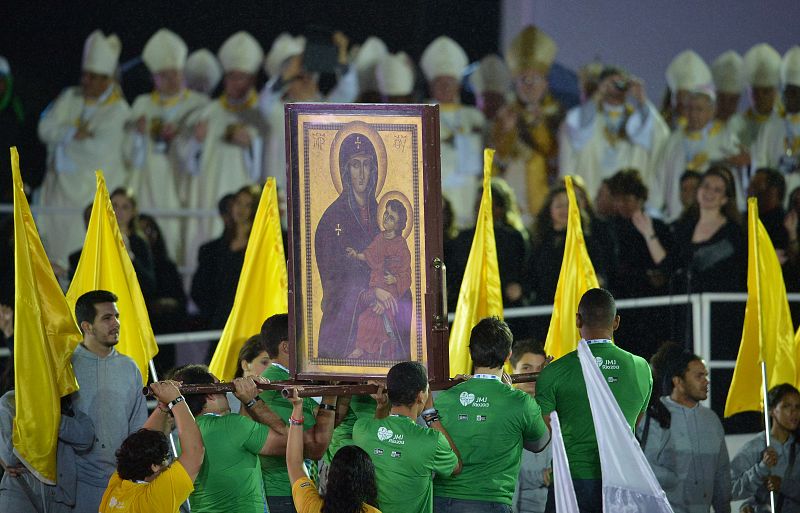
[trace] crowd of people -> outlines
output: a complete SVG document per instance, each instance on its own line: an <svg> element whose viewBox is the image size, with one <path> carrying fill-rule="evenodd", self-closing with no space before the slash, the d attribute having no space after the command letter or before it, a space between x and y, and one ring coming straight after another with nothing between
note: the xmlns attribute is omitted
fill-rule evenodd
<svg viewBox="0 0 800 513"><path fill-rule="evenodd" d="M747 195L759 198L759 213L780 258L789 290L800 290L800 246L798 242L797 159L800 134L800 47L790 48L783 56L766 43L753 46L743 57L729 50L709 66L691 49L677 55L665 71L666 95L657 107L633 73L608 63L590 62L577 73L580 104L549 86L548 75L557 58L557 42L532 25L515 36L502 56L488 55L472 65L460 44L445 36L433 40L415 64L405 52L392 53L377 36L354 46L342 32L332 34L330 61L322 65L316 42L306 55L306 38L282 33L265 53L260 42L244 31L227 38L216 55L203 48L190 53L181 37L167 29L157 30L144 47L140 58L152 75L153 91L127 102L118 68L121 40L95 30L85 42L80 85L65 89L42 114L37 133L48 149L43 183L34 193L38 205L83 209L93 196L93 170L103 168L109 189L133 210L118 214L157 329L220 328L229 312L261 183L274 176L285 203L286 169L283 104L300 101L357 102L431 102L439 104L442 191L445 200L444 255L448 268L452 311L471 242L481 181L483 147L496 148L492 187L504 307L552 303L566 229L566 196L561 176L572 175L577 183L587 245L602 285L621 297L712 291L743 291L745 284L746 236L741 222ZM40 214L37 222L49 255L68 282L84 233L73 214ZM0 64L3 99L0 109L13 129L23 107L7 61ZM217 208L221 215L173 216L176 209L209 211ZM542 337L541 327L525 324L526 336ZM154 219L137 211L174 211ZM201 314L187 324L187 310ZM418 70L428 87L419 89ZM14 144L14 130L8 130L8 142Z"/></svg>
<svg viewBox="0 0 800 513"><path fill-rule="evenodd" d="M416 64L404 52L392 53L376 36L354 46L343 33L332 34L333 60L321 68L302 36L280 35L265 54L260 42L244 31L233 34L215 54L202 48L191 53L179 35L162 28L145 44L141 58L153 77L153 91L127 102L118 70L121 40L95 30L85 42L80 85L65 89L42 114L37 133L47 148L46 172L34 202L49 208L84 209L84 224L68 213L38 215L37 225L58 277L67 285L77 264L98 168L104 171L114 209L156 332L223 327L230 311L264 180L274 176L285 202L286 174L283 104L300 101L409 103L427 101L439 104L444 246L450 308L454 309L474 233L485 146L496 150L491 181L495 235L504 307L553 303L564 248L569 206L563 176L574 176L585 241L601 285L620 297L745 290L747 268L745 197L758 198L759 216L774 243L788 290L800 290L800 179L800 46L781 54L767 44L756 45L743 56L726 51L709 66L691 49L677 55L666 70L667 93L657 108L633 73L608 63L590 63L578 72L581 102L574 106L547 85L558 47L546 33L531 25L515 36L503 55L484 56L474 67L459 44L444 35L432 41ZM288 380L290 351L285 316L268 319L242 350L235 394L179 395L176 382L213 383L217 379L202 365L182 366L151 389L160 404L148 419L136 365L113 349L120 331L113 294L99 290L79 299L75 314L85 338L71 359L82 389L63 401L58 484L44 487L21 466L12 449L13 389L0 401L0 458L6 471L0 486L0 510L119 511L158 501L169 512L188 498L194 511L312 511L329 504L325 511L499 511L552 511L552 456L549 452L549 412L560 412L575 488L584 511L597 506L599 467L595 437L576 374L576 356L548 364L543 349L530 340L544 340L546 323L512 322L516 345L506 324L489 318L476 325L469 345L476 372L463 383L432 397L423 366L410 362L395 365L387 377L385 395L302 399L256 389L258 380ZM609 293L595 293L577 321L594 354L614 362L610 386L675 511L730 511L730 499L747 499L744 508L763 512L771 491L777 492L784 512L800 510L796 452L800 394L789 384L773 388L769 402L773 444L768 448L756 438L730 463L719 418L699 403L708 396L705 362L677 346L664 345L649 362L608 344L619 321ZM7 61L0 59L0 112L11 145L23 112ZM508 358L519 372L544 370L538 385L514 389L502 382L502 366ZM177 428L182 454L171 465L165 433ZM0 305L0 328L7 339L13 336L12 310ZM138 211L194 210L192 217L146 215ZM8 253L13 235L4 229L2 251ZM415 87L418 68L427 86L425 93ZM162 346L163 370L175 361ZM194 273L191 282L183 282L182 267ZM321 85L324 73L335 78L331 87ZM742 95L750 104L739 113Z"/></svg>
<svg viewBox="0 0 800 513"><path fill-rule="evenodd" d="M593 419L588 384L577 350L552 361L537 342L515 339L506 323L495 317L484 318L471 329L469 345L473 374L458 376L453 387L436 393L430 390L426 368L413 360L394 364L374 394L301 398L302 387L291 387L288 400L277 390L259 390L258 384L287 380L290 348L287 314L271 315L241 349L232 392L181 395L181 383L212 384L220 381L201 363L174 368L167 379L148 386L158 404L148 417L136 363L116 350L121 323L114 293L97 289L80 296L74 311L84 338L71 359L80 390L62 400L55 486L38 481L16 452L12 426L16 407L13 389L0 397L0 459L4 472L0 485L0 510L19 512L55 511L87 513L186 511L186 500L193 512L333 512L440 513L491 512L538 513L556 511L550 414L557 413L571 474L554 477L570 480L581 512L603 512L603 475L597 435L604 426ZM613 297L606 289L587 290L577 307L576 324L601 373L674 512L731 512L731 500L744 500L739 512L769 512L771 491L782 513L800 512L800 467L795 465L800 421L800 392L788 383L771 388L768 399L770 445L759 432L730 461L719 417L700 403L707 397L708 373L703 360L675 344L665 344L649 362L621 348L613 336L620 322ZM510 361L515 373L539 372L537 381L514 386L503 369ZM175 434L179 444L169 444Z"/></svg>

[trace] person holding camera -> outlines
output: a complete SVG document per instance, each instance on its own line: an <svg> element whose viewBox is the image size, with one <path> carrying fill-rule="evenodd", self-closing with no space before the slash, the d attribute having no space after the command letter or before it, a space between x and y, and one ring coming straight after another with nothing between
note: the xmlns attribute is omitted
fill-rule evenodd
<svg viewBox="0 0 800 513"><path fill-rule="evenodd" d="M669 130L656 107L648 100L643 83L620 68L605 66L599 76L599 86L586 102L569 110L560 130L559 170L561 175L576 175L581 176L591 197L595 197L603 179L610 177L621 168L639 168L647 178L650 172L651 158L669 137Z"/></svg>

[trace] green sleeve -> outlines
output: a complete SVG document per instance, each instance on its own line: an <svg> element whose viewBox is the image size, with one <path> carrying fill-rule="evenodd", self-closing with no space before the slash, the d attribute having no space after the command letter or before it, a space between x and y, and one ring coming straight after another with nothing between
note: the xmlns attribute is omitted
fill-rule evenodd
<svg viewBox="0 0 800 513"><path fill-rule="evenodd" d="M451 476L458 463L458 459L455 453L450 446L445 436L440 431L435 431L437 436L436 441L436 449L433 458L432 466L431 470L442 476Z"/></svg>
<svg viewBox="0 0 800 513"><path fill-rule="evenodd" d="M230 421L235 421L233 425L229 426L231 435L239 437L240 445L249 453L258 455L262 449L267 439L269 432L268 426L261 424L243 416L234 414L230 414L225 417L231 417Z"/></svg>
<svg viewBox="0 0 800 513"><path fill-rule="evenodd" d="M524 393L522 409L523 427L522 433L524 441L537 441L547 434L548 431L543 419L541 409L534 398Z"/></svg>
<svg viewBox="0 0 800 513"><path fill-rule="evenodd" d="M641 414L645 412L649 404L650 398L652 394L653 384L652 373L650 368L646 361L642 360L644 362L641 368L640 377L641 382L646 384L643 385L644 396L644 402L641 409L639 413Z"/></svg>
<svg viewBox="0 0 800 513"><path fill-rule="evenodd" d="M555 394L553 376L554 372L552 367L549 366L544 368L537 379L536 388L536 402L540 408L542 415L547 415L555 410Z"/></svg>

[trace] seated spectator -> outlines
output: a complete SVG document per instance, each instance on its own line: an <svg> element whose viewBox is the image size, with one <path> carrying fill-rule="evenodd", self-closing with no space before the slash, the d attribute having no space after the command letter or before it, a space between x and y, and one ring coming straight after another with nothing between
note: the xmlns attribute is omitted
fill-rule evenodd
<svg viewBox="0 0 800 513"><path fill-rule="evenodd" d="M156 291L156 279L152 253L149 245L146 241L138 223L138 213L136 199L128 189L120 187L116 189L109 195L117 220L118 224L145 299L151 298Z"/></svg>
<svg viewBox="0 0 800 513"><path fill-rule="evenodd" d="M528 266L528 285L532 290L534 304L553 304L565 247L569 206L567 192L564 185L552 188L545 201L543 207L537 216L534 231L533 251ZM581 222L585 243L601 284L607 283L604 250L594 236L590 214L587 209L581 207Z"/></svg>
<svg viewBox="0 0 800 513"><path fill-rule="evenodd" d="M800 288L800 233L798 230L798 221L800 218L800 187L797 187L790 193L788 203L788 211L784 219L784 227L786 231L787 241L787 249L785 255L785 260L782 264L783 269L784 281L789 292L797 292Z"/></svg>
<svg viewBox="0 0 800 513"><path fill-rule="evenodd" d="M733 499L747 499L739 512L762 513L770 511L770 492L774 492L777 512L794 513L800 511L800 466L796 461L800 443L798 439L798 426L800 422L800 392L791 384L780 384L768 391L768 409L771 420L770 433L771 445L766 448L765 433L761 432L743 446L731 463L731 476L733 483Z"/></svg>
<svg viewBox="0 0 800 513"><path fill-rule="evenodd" d="M187 297L184 290L182 277L173 259L169 256L161 230L153 217L141 213L138 217L138 222L144 236L149 245L152 252L156 282L156 288L151 298L147 301L150 318L155 333L179 332L185 321Z"/></svg>
<svg viewBox="0 0 800 513"><path fill-rule="evenodd" d="M668 226L659 220L651 218L643 209L648 196L648 189L644 184L638 169L626 169L618 172L609 181L609 188L614 200L616 214L612 219L611 225L618 244L617 266L615 277L611 280L615 287L615 294L620 297L652 296L666 293L668 278L660 266L671 247L671 239Z"/></svg>
<svg viewBox="0 0 800 513"><path fill-rule="evenodd" d="M601 182L599 189L595 198L595 212L598 218L602 220L607 221L615 215L615 211L613 199L609 187L608 183L610 179L608 178Z"/></svg>
<svg viewBox="0 0 800 513"><path fill-rule="evenodd" d="M261 191L259 186L248 186L241 189L236 193L230 210L231 222L225 224L225 228L222 236L201 246L198 253L198 266L193 278L191 288L191 296L200 311L201 318L205 321L205 327L209 329L222 329L232 308L239 277L243 266L245 252Z"/></svg>
<svg viewBox="0 0 800 513"><path fill-rule="evenodd" d="M193 483L199 473L204 460L204 446L203 439L193 416L179 389L179 383L172 381L163 381L149 385L159 404L140 430L128 436L116 452L117 470L112 476L100 504L100 513L135 513L140 511L174 513L189 496L194 488ZM171 457L166 433L171 428L170 415L174 418L180 442L181 456L170 464Z"/></svg>
<svg viewBox="0 0 800 513"><path fill-rule="evenodd" d="M771 168L759 168L752 177L747 192L748 197L755 197L758 201L759 218L770 237L775 248L779 253L779 259L785 262L785 252L788 246L788 237L783 224L786 213L783 206L784 198L786 191L786 180L780 172Z"/></svg>
<svg viewBox="0 0 800 513"><path fill-rule="evenodd" d="M682 211L686 212L690 207L696 203L697 199L697 192L701 182L702 174L694 170L686 170L680 177L680 200L682 207Z"/></svg>
<svg viewBox="0 0 800 513"><path fill-rule="evenodd" d="M344 511L364 513L381 513L377 508L377 491L375 468L368 454L354 444L341 447L331 461L327 475L326 493L324 498L320 496L314 483L308 476L303 461L303 445L304 403L294 388L290 401L293 407L289 423L288 438L286 450L286 460L289 479L292 484L292 494L294 506L298 513L318 513L324 511Z"/></svg>
<svg viewBox="0 0 800 513"><path fill-rule="evenodd" d="M673 292L678 293L736 291L745 290L747 263L746 242L736 204L736 193L732 173L723 165L712 165L703 176L697 191L697 199L672 226L673 245L663 266L671 275Z"/></svg>
<svg viewBox="0 0 800 513"><path fill-rule="evenodd" d="M68 263L67 276L69 281L73 280L81 255L82 249L78 249L70 254L68 257ZM83 214L83 220L86 229L88 227L93 207L92 202L85 207Z"/></svg>

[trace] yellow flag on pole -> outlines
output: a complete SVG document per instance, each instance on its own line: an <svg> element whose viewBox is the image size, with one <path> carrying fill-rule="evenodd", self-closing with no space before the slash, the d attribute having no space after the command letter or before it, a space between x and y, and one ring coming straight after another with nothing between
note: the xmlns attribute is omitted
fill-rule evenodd
<svg viewBox="0 0 800 513"><path fill-rule="evenodd" d="M79 390L70 360L72 353L82 337L45 253L24 192L19 167L19 158L16 148L11 148L14 207L15 301L14 324L15 341L14 356L16 414L13 423L13 446L18 457L39 480L51 485L56 483L56 452L61 415L60 410L60 398Z"/></svg>
<svg viewBox="0 0 800 513"><path fill-rule="evenodd" d="M564 253L554 300L554 305L545 345L545 352L557 359L572 351L576 350L580 335L576 326L575 317L580 299L587 290L599 287L598 281L584 241L580 213L575 196L571 177L567 176L565 180L569 204L568 221Z"/></svg>
<svg viewBox="0 0 800 513"><path fill-rule="evenodd" d="M119 228L102 172L98 170L96 174L97 187L87 232L77 269L66 296L69 303L73 309L78 298L84 293L95 290L109 290L118 296L117 306L120 314L120 335L117 350L133 359L141 372L144 385L147 381L149 361L157 354L158 349L138 280Z"/></svg>
<svg viewBox="0 0 800 513"><path fill-rule="evenodd" d="M724 416L728 417L743 411L763 411L761 362L766 364L768 388L784 383L797 384L796 351L794 331L780 264L769 235L759 219L757 200L751 197L748 201L748 275L747 279L748 293L742 336L736 363L726 402Z"/></svg>
<svg viewBox="0 0 800 513"><path fill-rule="evenodd" d="M454 319L450 333L449 344L449 366L451 376L472 373L472 363L469 351L469 341L472 328L482 319L491 316L503 317L502 291L500 281L493 222L491 187L492 165L495 150L485 149L484 154L484 166L483 189L474 236L459 293Z"/></svg>
<svg viewBox="0 0 800 513"><path fill-rule="evenodd" d="M286 263L283 247L277 191L274 178L269 178L262 193L249 239L232 309L209 367L212 373L221 380L232 380L238 364L238 354L245 341L250 337L259 333L263 320L275 314L286 313L288 309L288 281Z"/></svg>

